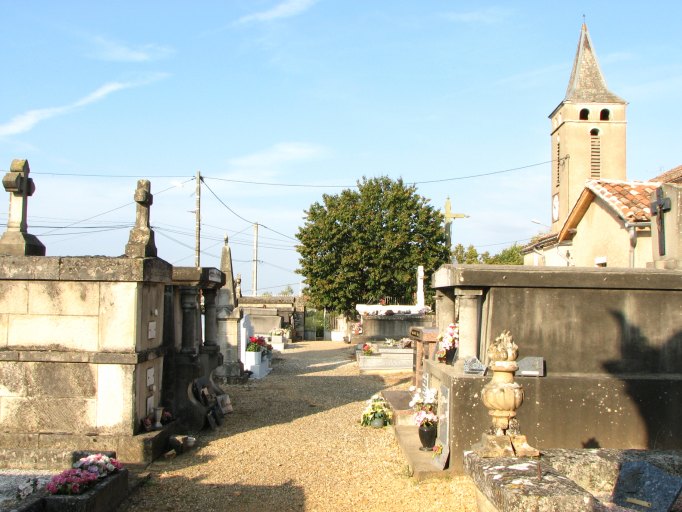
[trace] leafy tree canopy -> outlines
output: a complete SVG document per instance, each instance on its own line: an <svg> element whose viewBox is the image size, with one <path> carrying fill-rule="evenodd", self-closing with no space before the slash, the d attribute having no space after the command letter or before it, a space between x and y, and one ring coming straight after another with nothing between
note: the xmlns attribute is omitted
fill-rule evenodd
<svg viewBox="0 0 682 512"><path fill-rule="evenodd" d="M469 264L486 264L509 265L523 265L523 256L521 253L521 246L514 244L495 255L491 256L487 251L480 255L473 245L469 245L466 250L462 244L457 244L451 253L458 263Z"/></svg>
<svg viewBox="0 0 682 512"><path fill-rule="evenodd" d="M297 247L300 255L300 272L307 286L306 293L317 307L324 307L350 317L355 314L355 305L361 303L375 303L382 297L411 297L416 291L417 266L424 265L426 279L442 264L448 262L449 252L447 247L442 214L431 206L425 198L416 193L416 187L385 177L367 179L363 177L358 183L357 190L346 189L337 195L323 195L323 202L314 202L306 212L305 224L299 230L297 237L300 243Z"/></svg>

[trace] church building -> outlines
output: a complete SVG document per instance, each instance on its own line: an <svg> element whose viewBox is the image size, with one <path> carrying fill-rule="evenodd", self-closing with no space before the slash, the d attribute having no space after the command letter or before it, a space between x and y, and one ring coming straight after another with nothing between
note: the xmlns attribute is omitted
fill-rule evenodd
<svg viewBox="0 0 682 512"><path fill-rule="evenodd" d="M650 196L661 185L657 179L650 182L626 181L626 101L609 90L601 70L586 24L583 23L576 53L565 97L550 115L552 168L551 173L551 228L549 233L541 236L523 248L524 265L572 266L645 267L652 259Z"/></svg>

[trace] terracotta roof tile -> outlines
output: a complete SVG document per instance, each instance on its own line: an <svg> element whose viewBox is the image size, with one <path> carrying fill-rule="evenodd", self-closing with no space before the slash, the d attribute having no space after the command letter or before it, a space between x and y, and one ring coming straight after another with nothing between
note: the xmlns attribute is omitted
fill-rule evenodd
<svg viewBox="0 0 682 512"><path fill-rule="evenodd" d="M651 194L660 186L660 182L647 182L612 180L592 180L587 182L586 186L599 197L621 218L626 221L635 222L643 222L650 221L651 213L649 206Z"/></svg>
<svg viewBox="0 0 682 512"><path fill-rule="evenodd" d="M665 183L682 183L682 165L681 165L674 168L663 173L656 177L651 179L650 181Z"/></svg>
<svg viewBox="0 0 682 512"><path fill-rule="evenodd" d="M521 253L526 253L530 252L535 248L541 248L556 243L558 239L558 233L546 233L548 234L543 234L534 238L534 240L521 248Z"/></svg>

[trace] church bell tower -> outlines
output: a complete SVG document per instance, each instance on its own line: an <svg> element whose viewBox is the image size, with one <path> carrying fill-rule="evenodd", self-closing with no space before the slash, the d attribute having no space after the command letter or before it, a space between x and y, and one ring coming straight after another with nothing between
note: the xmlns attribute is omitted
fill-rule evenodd
<svg viewBox="0 0 682 512"><path fill-rule="evenodd" d="M595 179L626 179L626 101L609 91L603 76L585 23L582 24L577 50L565 97L549 116L551 123L551 146L552 168L551 186L552 214L552 232L556 233L561 229L588 180Z"/></svg>

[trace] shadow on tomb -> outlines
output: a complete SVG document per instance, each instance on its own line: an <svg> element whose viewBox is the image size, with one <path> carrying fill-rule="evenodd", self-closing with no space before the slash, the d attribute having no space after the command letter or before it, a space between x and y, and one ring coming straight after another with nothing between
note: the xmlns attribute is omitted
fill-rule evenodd
<svg viewBox="0 0 682 512"><path fill-rule="evenodd" d="M669 449L678 448L677 436L674 427L682 422L682 388L680 382L682 367L682 331L678 331L669 336L660 331L653 334L659 340L653 340L644 334L641 328L629 322L625 314L620 311L612 311L611 315L616 320L620 333L620 346L621 358L604 362L602 367L610 374L624 383L624 390L639 413L639 419L643 424L646 437L644 443L650 449ZM661 321L661 331L665 324Z"/></svg>

